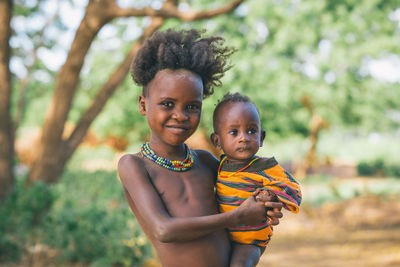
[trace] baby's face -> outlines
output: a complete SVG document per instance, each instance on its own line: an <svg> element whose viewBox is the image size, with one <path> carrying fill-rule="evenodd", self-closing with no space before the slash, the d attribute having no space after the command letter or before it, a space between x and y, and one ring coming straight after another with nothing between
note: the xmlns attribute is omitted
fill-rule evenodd
<svg viewBox="0 0 400 267"><path fill-rule="evenodd" d="M217 131L213 140L215 145L223 150L226 155L228 160L233 163L247 163L257 152L263 141L265 132L261 130L259 114L253 103L249 102L228 102L222 106L218 112L216 125L217 127Z"/></svg>

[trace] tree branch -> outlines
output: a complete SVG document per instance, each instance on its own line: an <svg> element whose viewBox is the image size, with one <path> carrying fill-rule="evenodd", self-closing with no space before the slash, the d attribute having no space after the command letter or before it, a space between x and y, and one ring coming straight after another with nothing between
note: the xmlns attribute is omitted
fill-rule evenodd
<svg viewBox="0 0 400 267"><path fill-rule="evenodd" d="M161 9L157 10L147 7L142 9L128 8L122 8L118 7L113 9L112 13L114 17L128 17L133 16L137 17L146 16L156 16L164 18L176 18L185 21L190 21L210 18L218 15L227 13L233 10L245 0L235 0L219 8L213 10L203 11L188 11L182 12L174 5L164 5Z"/></svg>
<svg viewBox="0 0 400 267"><path fill-rule="evenodd" d="M86 134L87 131L93 121L101 111L107 101L124 79L129 71L131 63L134 57L144 41L162 25L165 19L159 18L152 18L151 24L145 30L141 36L132 46L129 52L124 60L109 78L105 84L102 87L96 96L91 105L82 116L75 128L71 134L67 141L69 147L68 151L72 154L73 152L81 142Z"/></svg>

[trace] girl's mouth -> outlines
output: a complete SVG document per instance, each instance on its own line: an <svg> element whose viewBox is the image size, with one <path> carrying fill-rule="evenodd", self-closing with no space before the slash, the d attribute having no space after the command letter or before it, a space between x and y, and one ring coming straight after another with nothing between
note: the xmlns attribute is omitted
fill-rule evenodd
<svg viewBox="0 0 400 267"><path fill-rule="evenodd" d="M184 126L178 125L169 125L165 127L175 132L185 132L189 130L189 128Z"/></svg>

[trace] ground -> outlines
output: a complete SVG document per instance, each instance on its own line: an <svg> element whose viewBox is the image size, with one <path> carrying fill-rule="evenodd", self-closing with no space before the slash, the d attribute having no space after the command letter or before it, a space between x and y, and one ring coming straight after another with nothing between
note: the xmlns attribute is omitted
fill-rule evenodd
<svg viewBox="0 0 400 267"><path fill-rule="evenodd" d="M269 248L260 260L258 267L266 266L270 267L277 266L281 267L290 266L305 266L309 267L318 266L324 267L337 266L400 266L400 199L394 196L385 198L371 195L354 198L341 203L327 204L317 207L303 206L301 212L296 215L286 213L280 225L275 228L274 235Z"/></svg>

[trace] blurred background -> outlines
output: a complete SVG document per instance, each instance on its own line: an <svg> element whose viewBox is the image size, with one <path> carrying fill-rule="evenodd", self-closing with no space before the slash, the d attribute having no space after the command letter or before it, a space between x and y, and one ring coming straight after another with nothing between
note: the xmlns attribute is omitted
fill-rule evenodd
<svg viewBox="0 0 400 267"><path fill-rule="evenodd" d="M129 64L144 39L156 30L175 29L206 29L206 35L221 35L226 44L239 49L231 58L232 68L225 74L222 88L215 88L215 94L204 101L201 125L188 144L217 153L210 144L208 137L212 130L212 111L218 100L227 92L240 92L251 97L259 108L267 137L259 155L268 157L273 156L296 176L303 190L303 202L299 215L285 214L258 266L400 266L400 2L387 0L308 1L304 0L193 0L187 1L113 0L84 1L72 0L6 0L0 2L0 80L0 266L159 266L152 249L125 201L116 170L118 159L125 153L134 153L150 135L145 120L138 112L137 98L141 90L129 77Z"/></svg>

